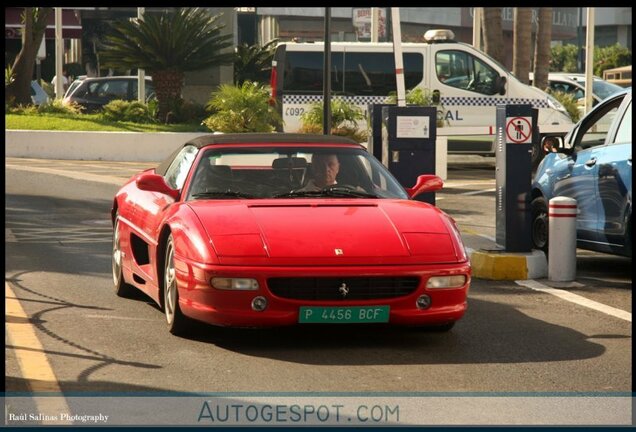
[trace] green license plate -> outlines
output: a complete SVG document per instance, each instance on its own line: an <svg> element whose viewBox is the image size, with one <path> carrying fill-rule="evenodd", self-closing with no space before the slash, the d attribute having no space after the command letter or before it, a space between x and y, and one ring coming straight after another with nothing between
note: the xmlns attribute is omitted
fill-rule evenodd
<svg viewBox="0 0 636 432"><path fill-rule="evenodd" d="M389 306L370 306L368 307L300 307L299 312L299 323L383 323L389 321Z"/></svg>

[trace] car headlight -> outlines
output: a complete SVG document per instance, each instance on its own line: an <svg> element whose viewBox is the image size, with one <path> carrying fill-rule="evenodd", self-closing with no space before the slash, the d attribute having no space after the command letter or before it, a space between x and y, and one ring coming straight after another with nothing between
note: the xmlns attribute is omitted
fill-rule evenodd
<svg viewBox="0 0 636 432"><path fill-rule="evenodd" d="M450 276L435 276L428 279L426 286L426 288L458 288L464 286L466 282L466 275L452 275Z"/></svg>
<svg viewBox="0 0 636 432"><path fill-rule="evenodd" d="M243 278L229 278L215 277L210 280L211 286L218 289L227 290L258 290L259 286L257 279Z"/></svg>
<svg viewBox="0 0 636 432"><path fill-rule="evenodd" d="M567 113L566 109L565 108L557 99L552 96L548 94L547 97L549 107L556 110L566 113Z"/></svg>

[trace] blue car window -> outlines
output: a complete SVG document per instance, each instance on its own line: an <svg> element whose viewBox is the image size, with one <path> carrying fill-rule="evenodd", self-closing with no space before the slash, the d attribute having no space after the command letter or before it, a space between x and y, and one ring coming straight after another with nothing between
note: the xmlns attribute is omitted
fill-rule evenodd
<svg viewBox="0 0 636 432"><path fill-rule="evenodd" d="M582 149L588 148L604 144L612 122L618 110L618 106L615 106L604 114L595 122L590 124L581 137L579 145Z"/></svg>
<svg viewBox="0 0 636 432"><path fill-rule="evenodd" d="M632 111L631 100L628 106L619 126L614 142L617 143L632 143Z"/></svg>

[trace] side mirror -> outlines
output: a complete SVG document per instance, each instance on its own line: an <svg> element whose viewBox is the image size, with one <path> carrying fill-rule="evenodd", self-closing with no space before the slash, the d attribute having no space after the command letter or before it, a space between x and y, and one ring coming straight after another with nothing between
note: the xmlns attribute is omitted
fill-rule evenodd
<svg viewBox="0 0 636 432"><path fill-rule="evenodd" d="M507 81L506 77L502 76L500 76L498 80L497 87L497 89L496 89L499 95L505 95L506 91L506 85Z"/></svg>
<svg viewBox="0 0 636 432"><path fill-rule="evenodd" d="M428 192L433 192L442 189L443 185L443 180L439 177L435 175L427 174L418 176L415 186L411 188L406 188L409 198L413 198L418 195Z"/></svg>
<svg viewBox="0 0 636 432"><path fill-rule="evenodd" d="M560 149L564 147L563 142L563 137L557 136L546 136L542 138L541 142L543 154L546 155L550 153L556 153Z"/></svg>
<svg viewBox="0 0 636 432"><path fill-rule="evenodd" d="M177 200L179 195L179 191L171 188L172 187L168 186L164 179L161 175L149 173L144 173L139 176L136 180L136 184L139 189L145 191L156 192L168 195L175 200Z"/></svg>

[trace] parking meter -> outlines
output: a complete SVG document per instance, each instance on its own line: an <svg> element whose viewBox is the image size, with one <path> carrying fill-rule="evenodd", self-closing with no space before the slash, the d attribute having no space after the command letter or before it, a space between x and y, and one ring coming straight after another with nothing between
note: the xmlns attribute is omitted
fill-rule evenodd
<svg viewBox="0 0 636 432"><path fill-rule="evenodd" d="M508 252L530 252L532 248L530 196L532 177L532 147L534 142L539 139L537 124L538 116L538 110L527 104L519 105L498 105L496 111L496 125L497 129L496 142L496 244Z"/></svg>
<svg viewBox="0 0 636 432"><path fill-rule="evenodd" d="M435 174L436 156L435 148L437 129L436 123L437 113L435 107L410 106L403 107L393 106L382 107L382 162L404 187L412 187L415 183L418 176L422 174ZM415 199L435 204L435 193L425 193L416 197Z"/></svg>

